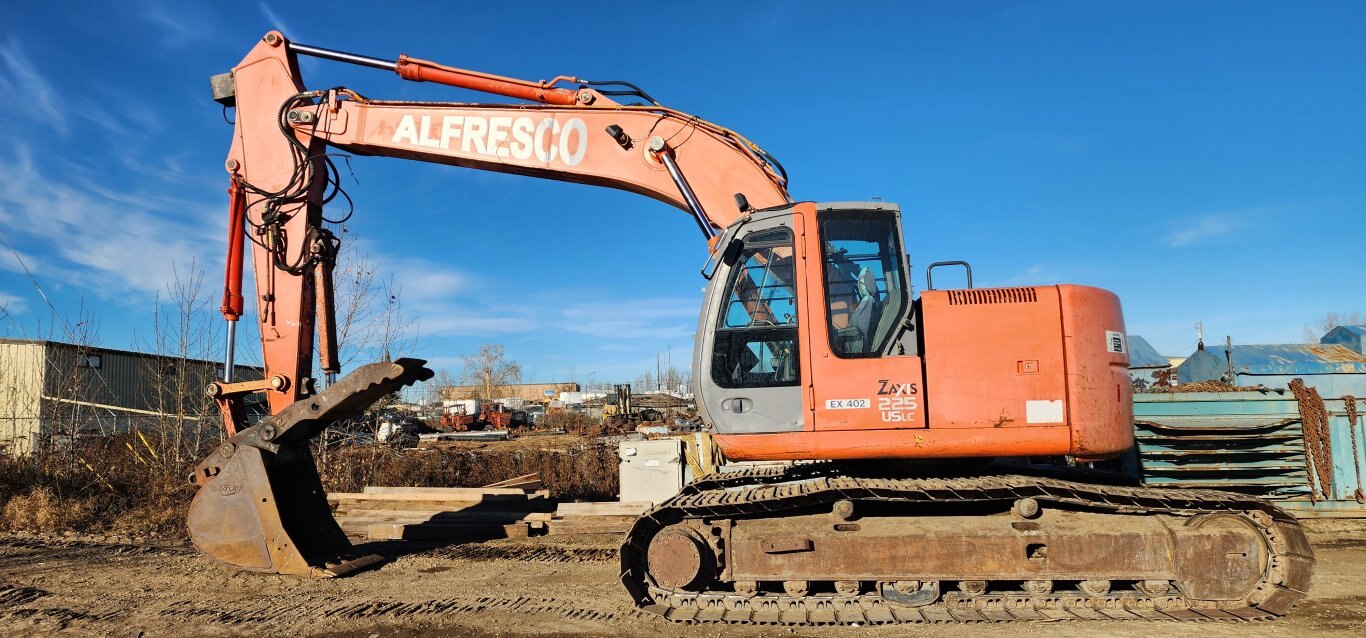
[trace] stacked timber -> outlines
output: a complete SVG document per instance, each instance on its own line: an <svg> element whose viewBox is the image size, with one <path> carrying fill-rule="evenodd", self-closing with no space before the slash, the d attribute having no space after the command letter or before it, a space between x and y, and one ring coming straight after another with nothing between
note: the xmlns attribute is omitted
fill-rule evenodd
<svg viewBox="0 0 1366 638"><path fill-rule="evenodd" d="M625 534L641 514L652 507L652 503L644 502L585 502L583 503L560 503L556 509L553 517L546 525L548 533L552 535L610 534Z"/></svg>
<svg viewBox="0 0 1366 638"><path fill-rule="evenodd" d="M605 502L557 503L544 488L538 474L529 474L479 488L385 487L367 486L361 493L334 493L327 495L336 519L347 534L374 540L478 541L549 534L558 535L625 534L637 518L653 504L646 502Z"/></svg>
<svg viewBox="0 0 1366 638"><path fill-rule="evenodd" d="M528 475L480 488L380 487L367 487L360 493L333 493L328 496L338 522L347 534L375 540L419 540L476 541L503 538L522 538L541 532L552 518L557 506L535 475Z"/></svg>

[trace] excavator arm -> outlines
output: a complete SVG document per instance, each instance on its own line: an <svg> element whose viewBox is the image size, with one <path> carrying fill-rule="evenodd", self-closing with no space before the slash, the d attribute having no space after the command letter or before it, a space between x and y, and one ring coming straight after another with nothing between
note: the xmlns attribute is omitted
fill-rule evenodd
<svg viewBox="0 0 1366 638"><path fill-rule="evenodd" d="M349 557L350 546L328 512L307 442L329 424L363 410L377 398L433 374L415 359L361 367L340 381L332 273L341 241L327 226L350 214L333 159L338 153L384 156L616 188L652 197L688 213L711 245L718 232L753 210L790 203L782 167L759 147L729 129L660 105L629 82L588 82L564 76L546 82L532 82L449 67L405 56L389 61L293 43L272 31L228 74L213 77L214 99L235 110L234 139L225 167L229 175L228 253L221 310L229 326L224 379L209 389L219 403L229 440L197 468L193 479L201 486L190 512L191 537L206 554L245 569L297 574L338 575L370 563L373 559ZM526 101L518 104L378 101L346 88L307 90L298 71L299 54L393 71L406 80L438 83ZM236 325L245 311L242 268L250 245L265 367L262 381L233 380ZM247 428L242 399L253 392L265 392L272 416ZM320 370L332 380L323 391L312 366L316 346ZM633 96L645 104L628 106L612 99Z"/></svg>
<svg viewBox="0 0 1366 638"><path fill-rule="evenodd" d="M216 100L236 107L235 132L226 166L230 179L229 254L222 310L231 327L243 315L242 278L244 239L251 239L265 357L266 381L221 390L268 390L272 414L315 390L311 367L315 331L324 373L338 373L332 317L330 268L340 242L324 225L323 204L337 197L339 192L329 147L357 155L378 155L610 187L646 195L688 212L708 239L743 215L742 206L761 208L789 203L785 178L776 162L759 147L724 127L659 105L629 106L616 103L608 94L631 93L652 102L643 92L598 90L585 84L574 90L554 86L568 79L536 83L456 69L405 57L391 62L291 43L277 32L270 32L231 73L214 78ZM299 53L392 70L410 80L437 82L536 102L529 105L373 101L350 89L306 90L299 75L296 57Z"/></svg>

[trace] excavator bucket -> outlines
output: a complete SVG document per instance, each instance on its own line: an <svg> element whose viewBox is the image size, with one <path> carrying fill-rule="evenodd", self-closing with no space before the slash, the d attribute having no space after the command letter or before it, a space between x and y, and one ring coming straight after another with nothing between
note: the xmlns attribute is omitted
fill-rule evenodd
<svg viewBox="0 0 1366 638"><path fill-rule="evenodd" d="M382 397L410 384L433 377L423 360L401 359L391 363L376 363L360 367L316 395L296 401L281 412L235 434L197 466L193 479L200 487L190 506L188 525L192 542L201 552L224 563L246 570L318 577L342 576L382 561L378 555L359 556L331 514L308 442L335 421L359 414Z"/></svg>

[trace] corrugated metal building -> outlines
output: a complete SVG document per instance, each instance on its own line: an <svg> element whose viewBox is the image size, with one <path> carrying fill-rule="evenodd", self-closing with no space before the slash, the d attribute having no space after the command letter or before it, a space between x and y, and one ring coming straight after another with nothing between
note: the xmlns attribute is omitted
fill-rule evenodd
<svg viewBox="0 0 1366 638"><path fill-rule="evenodd" d="M1331 345L1342 345L1357 353L1366 355L1366 326L1337 326L1327 333L1320 339L1320 344Z"/></svg>
<svg viewBox="0 0 1366 638"><path fill-rule="evenodd" d="M0 339L0 453L15 455L28 454L52 442L53 438L122 431L137 422L172 415L199 415L205 404L203 386L221 377L221 362L178 358L44 340ZM261 368L236 366L237 380L262 379Z"/></svg>
<svg viewBox="0 0 1366 638"><path fill-rule="evenodd" d="M1361 478L1366 472L1366 421L1350 418L1349 405L1364 408L1354 397L1366 397L1366 355L1361 352L1366 326L1344 326L1330 331L1316 344L1239 345L1199 349L1177 368L1181 383L1220 380L1259 391L1221 392L1139 393L1134 400L1137 445L1138 475L1145 483L1194 488L1212 488L1248 492L1278 500L1300 516L1366 516L1366 486ZM1319 398L1305 395L1306 406L1287 387L1296 377L1317 390Z"/></svg>
<svg viewBox="0 0 1366 638"><path fill-rule="evenodd" d="M1247 387L1262 385L1275 388L1285 388L1293 378L1302 378L1305 384L1315 388L1325 397L1338 397L1346 395L1366 396L1366 356L1340 344L1320 344L1238 345L1198 350L1178 367L1177 373L1181 383L1220 380Z"/></svg>
<svg viewBox="0 0 1366 638"><path fill-rule="evenodd" d="M1171 385L1171 365L1167 358L1159 354L1143 337L1136 335L1128 335L1130 376L1134 391L1141 392L1153 387L1163 387Z"/></svg>

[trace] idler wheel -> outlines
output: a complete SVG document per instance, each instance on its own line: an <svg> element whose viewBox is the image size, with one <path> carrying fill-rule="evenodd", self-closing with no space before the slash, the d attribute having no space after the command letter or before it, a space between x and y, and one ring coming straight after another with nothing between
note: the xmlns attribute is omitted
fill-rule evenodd
<svg viewBox="0 0 1366 638"><path fill-rule="evenodd" d="M842 581L835 581L834 585L836 593L843 596L854 596L859 594L861 590L861 583L858 581Z"/></svg>
<svg viewBox="0 0 1366 638"><path fill-rule="evenodd" d="M985 593L987 588L987 581L983 580L968 580L966 581L959 581L958 586L959 590L966 595L975 596L981 595Z"/></svg>
<svg viewBox="0 0 1366 638"><path fill-rule="evenodd" d="M1136 583L1136 586L1139 591L1150 596L1159 596L1168 594L1172 589L1170 581L1164 580L1144 580Z"/></svg>
<svg viewBox="0 0 1366 638"><path fill-rule="evenodd" d="M1252 593L1267 574L1269 567L1274 567L1270 558L1271 550L1262 530L1251 520L1233 513L1218 513L1194 517L1186 525L1197 533L1187 534L1182 545L1178 547L1180 572L1172 584L1186 596L1199 600L1237 600Z"/></svg>
<svg viewBox="0 0 1366 638"><path fill-rule="evenodd" d="M1107 580L1084 580L1079 582L1079 588L1085 593L1091 596L1096 597L1103 596L1109 593L1111 588L1111 581Z"/></svg>
<svg viewBox="0 0 1366 638"><path fill-rule="evenodd" d="M647 564L648 572L660 586L669 589L696 591L714 578L716 563L715 557L703 538L692 529L680 526L667 528L659 533L651 540L647 553Z"/></svg>

